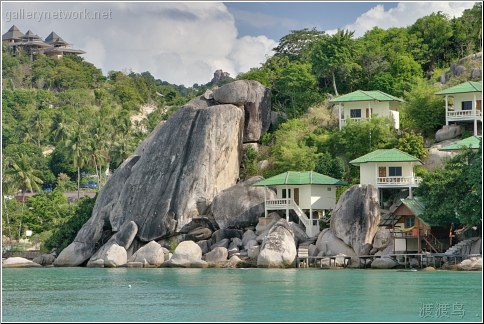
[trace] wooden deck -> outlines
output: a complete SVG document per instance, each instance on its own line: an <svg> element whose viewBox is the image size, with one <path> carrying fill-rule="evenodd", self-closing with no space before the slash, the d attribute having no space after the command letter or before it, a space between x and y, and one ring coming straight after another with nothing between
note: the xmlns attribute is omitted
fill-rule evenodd
<svg viewBox="0 0 484 324"><path fill-rule="evenodd" d="M482 256L479 254L457 255L447 255L443 253L421 253L399 254L390 254L382 256L372 255L348 256L337 255L316 257L318 256L310 256L303 251L299 254L301 249L299 249L296 261L296 266L299 268L323 268L323 260L329 259L329 267L336 267L336 259L341 259L344 268L348 267L356 259L359 261L358 268L368 268L373 260L383 257L395 260L403 258L404 262L405 268L412 268L410 261L413 259L417 260L421 269L428 266L441 267L444 262L448 261L456 264L471 257L478 256Z"/></svg>

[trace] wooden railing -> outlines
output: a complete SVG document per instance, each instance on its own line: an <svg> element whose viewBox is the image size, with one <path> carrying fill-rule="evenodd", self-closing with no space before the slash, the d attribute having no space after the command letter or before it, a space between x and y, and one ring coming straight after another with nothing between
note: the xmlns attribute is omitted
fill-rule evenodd
<svg viewBox="0 0 484 324"><path fill-rule="evenodd" d="M377 184L380 185L419 185L421 181L421 177L377 177Z"/></svg>

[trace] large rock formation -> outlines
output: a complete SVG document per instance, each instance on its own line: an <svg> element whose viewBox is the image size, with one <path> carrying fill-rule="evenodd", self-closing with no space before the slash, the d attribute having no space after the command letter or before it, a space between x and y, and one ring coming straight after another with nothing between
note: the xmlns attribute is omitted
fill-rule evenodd
<svg viewBox="0 0 484 324"><path fill-rule="evenodd" d="M257 260L257 267L283 268L293 266L294 264L297 253L293 233L290 225L285 219L281 219L272 227L263 242Z"/></svg>
<svg viewBox="0 0 484 324"><path fill-rule="evenodd" d="M455 138L461 134L464 129L461 125L458 125L453 124L449 125L445 125L440 129L436 132L435 137L436 142L439 142Z"/></svg>
<svg viewBox="0 0 484 324"><path fill-rule="evenodd" d="M37 267L41 267L41 265L30 260L24 258L18 257L11 257L1 262L2 263L2 267L5 268L24 268Z"/></svg>
<svg viewBox="0 0 484 324"><path fill-rule="evenodd" d="M355 256L356 254L352 248L346 244L332 233L330 229L324 229L319 235L315 245L317 250L312 253L318 252L316 255L323 256L334 256L339 254L343 254L347 256Z"/></svg>
<svg viewBox="0 0 484 324"><path fill-rule="evenodd" d="M237 85L226 85L216 90L214 95L219 101L202 97L193 100L173 114L163 125L159 125L125 162L119 167L99 194L91 217L80 230L75 239L59 256L60 260L56 265L80 265L92 256L104 230L111 230L116 233L125 222L134 221L138 227L136 237L137 244L167 237L180 229L194 217L200 215L202 205L206 206L218 193L234 185L238 181L240 164L242 157L242 143L245 135L247 141L258 140L262 133L269 128L270 104L269 90L254 81L236 81ZM231 98L230 91L236 91Z"/></svg>
<svg viewBox="0 0 484 324"><path fill-rule="evenodd" d="M256 81L248 80L239 80L225 85L213 91L214 100L220 103L225 104L229 103L244 107L245 115L244 142L254 142L259 140L263 133L268 130L271 122L271 117L270 104L271 106L270 90Z"/></svg>
<svg viewBox="0 0 484 324"><path fill-rule="evenodd" d="M264 214L264 198L271 199L275 199L276 195L273 191L265 187L254 187L253 184L262 180L262 176L255 176L243 182L224 190L214 198L211 207L211 215L220 228L237 228L242 229L249 226L253 226L257 225L259 217Z"/></svg>
<svg viewBox="0 0 484 324"><path fill-rule="evenodd" d="M357 255L365 255L369 253L372 245L373 239L377 231L380 220L380 211L378 197L378 191L373 185L355 185L344 192L336 205L331 218L330 229L334 235L340 239L346 244L351 247Z"/></svg>

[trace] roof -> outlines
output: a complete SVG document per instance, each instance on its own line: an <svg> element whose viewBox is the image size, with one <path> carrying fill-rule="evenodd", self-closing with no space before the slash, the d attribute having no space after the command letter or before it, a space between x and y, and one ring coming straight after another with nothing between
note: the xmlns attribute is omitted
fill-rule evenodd
<svg viewBox="0 0 484 324"><path fill-rule="evenodd" d="M379 149L351 161L349 163L356 165L363 163L372 162L418 162L422 163L419 159L407 153L394 148L395 149Z"/></svg>
<svg viewBox="0 0 484 324"><path fill-rule="evenodd" d="M295 171L289 171L258 182L254 186L261 186L284 185L305 185L309 184L318 185L347 185L347 183L343 181L322 174L312 171L297 172Z"/></svg>
<svg viewBox="0 0 484 324"><path fill-rule="evenodd" d="M413 198L404 198L400 199L400 207L403 203L412 213L412 214L419 218L424 224L428 226L433 226L424 221L421 217L425 210L425 206L423 202L420 197L415 197ZM390 213L381 219L379 226L384 226L395 225L399 220L403 216L394 214L395 213Z"/></svg>
<svg viewBox="0 0 484 324"><path fill-rule="evenodd" d="M44 41L50 44L58 43L67 44L61 37L54 32L51 32Z"/></svg>
<svg viewBox="0 0 484 324"><path fill-rule="evenodd" d="M30 30L28 30L23 37L25 39L29 39L31 38L37 40L41 40L41 38L37 35L36 35Z"/></svg>
<svg viewBox="0 0 484 324"><path fill-rule="evenodd" d="M462 83L452 87L439 91L434 94L438 95L444 95L461 93L482 92L482 82L467 81L467 82Z"/></svg>
<svg viewBox="0 0 484 324"><path fill-rule="evenodd" d="M14 24L6 33L2 35L2 40L21 39L24 35Z"/></svg>
<svg viewBox="0 0 484 324"><path fill-rule="evenodd" d="M64 53L81 54L85 54L86 52L82 50L81 50L66 48L53 47L48 49L47 49L43 52L46 53Z"/></svg>
<svg viewBox="0 0 484 324"><path fill-rule="evenodd" d="M482 140L481 137L475 136L471 136L469 137L464 139L453 143L443 147L438 150L443 151L454 151L464 149L462 148L467 147L471 149L479 149L480 144Z"/></svg>
<svg viewBox="0 0 484 324"><path fill-rule="evenodd" d="M347 94L343 95L332 100L329 102L340 102L363 101L394 101L405 102L401 99L390 95L378 90L374 91L368 91L358 90Z"/></svg>

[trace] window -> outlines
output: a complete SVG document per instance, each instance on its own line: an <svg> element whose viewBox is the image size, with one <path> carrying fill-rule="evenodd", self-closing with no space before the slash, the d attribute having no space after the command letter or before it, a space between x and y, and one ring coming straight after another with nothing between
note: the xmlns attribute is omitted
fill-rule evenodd
<svg viewBox="0 0 484 324"><path fill-rule="evenodd" d="M361 118L361 109L350 109L350 117L353 118Z"/></svg>
<svg viewBox="0 0 484 324"><path fill-rule="evenodd" d="M405 228L413 227L415 224L415 217L406 217L405 220Z"/></svg>
<svg viewBox="0 0 484 324"><path fill-rule="evenodd" d="M401 177L402 175L402 167L389 167L389 176L392 177Z"/></svg>
<svg viewBox="0 0 484 324"><path fill-rule="evenodd" d="M472 110L472 101L462 101L462 110Z"/></svg>
<svg viewBox="0 0 484 324"><path fill-rule="evenodd" d="M282 189L282 198L291 198L291 189L287 189L287 192L286 189Z"/></svg>
<svg viewBox="0 0 484 324"><path fill-rule="evenodd" d="M329 187L328 186L327 191L331 191L331 187Z"/></svg>

